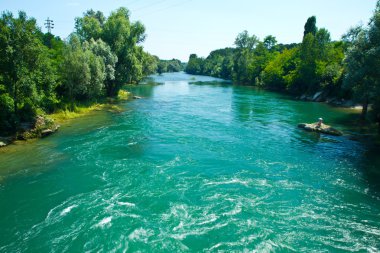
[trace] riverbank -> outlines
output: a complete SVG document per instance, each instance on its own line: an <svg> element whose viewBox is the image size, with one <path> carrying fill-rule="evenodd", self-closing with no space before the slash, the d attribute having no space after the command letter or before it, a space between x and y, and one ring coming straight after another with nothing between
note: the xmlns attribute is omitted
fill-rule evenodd
<svg viewBox="0 0 380 253"><path fill-rule="evenodd" d="M325 92L321 91L318 91L311 95L305 94L304 94L300 96L295 96L295 98L303 101L318 102L326 103L333 106L337 107L348 108L360 111L363 109L363 106L360 104L351 99L345 99L332 96L328 96Z"/></svg>
<svg viewBox="0 0 380 253"><path fill-rule="evenodd" d="M312 102L325 104L331 106L331 107L348 111L354 117L352 117L344 122L345 126L350 129L350 132L355 132L360 134L369 135L373 137L380 138L380 124L373 120L370 115L372 109L372 105L368 105L368 111L367 116L365 121L361 120L361 115L363 108L361 104L356 102L352 99L345 99L340 97L334 96L329 95L329 93L325 91L318 91L313 94L309 94L305 93L301 95L295 95L290 93L283 90L270 89L256 85L234 84L232 80L224 79L220 79L224 81L221 83L230 83L235 86L252 87L256 89L274 93L287 96L290 99L297 101ZM202 84L202 82L190 82L193 84ZM319 117L323 117L323 115L318 115L317 118L313 119L315 121ZM194 76L202 76L207 77L206 75L191 75ZM220 77L213 77L218 79Z"/></svg>
<svg viewBox="0 0 380 253"><path fill-rule="evenodd" d="M41 114L36 116L33 122L25 122L20 125L20 130L14 134L9 136L0 136L0 148L5 147L17 141L25 141L27 140L43 138L55 133L59 130L60 126L66 124L75 119L86 116L95 111L121 112L122 110L118 103L122 101L126 101L133 98L132 94L124 90L120 90L116 98L107 98L99 102L90 102L74 105L72 110L65 109L63 110L58 110L51 114Z"/></svg>
<svg viewBox="0 0 380 253"><path fill-rule="evenodd" d="M299 249L306 251L338 251L343 248L367 251L379 248L380 217L375 215L380 207L379 148L366 142L351 140L349 136L337 137L309 133L297 128L299 122L311 122L321 114L328 124L348 133L350 129L344 128L344 121L352 119L350 111L331 107L323 103L313 103L293 100L275 93L261 91L248 87L225 85L213 85L215 79L198 77L196 81L205 80L203 85L193 85L190 75L174 73L154 78L164 85L140 85L128 87L133 94L145 98L118 104L124 111L118 114L101 111L73 120L50 138L28 141L27 145L11 145L4 151L0 149L0 196L2 235L0 239L0 251L15 252L25 249L32 252L40 252L52 250L73 252L87 250L110 251L122 241L132 250L154 251L158 246L166 250L186 247L191 251L241 251L271 240L280 246L274 250ZM342 240L342 234L351 235L347 240ZM253 234L255 241L248 242ZM314 216L318 214L318 225Z"/></svg>

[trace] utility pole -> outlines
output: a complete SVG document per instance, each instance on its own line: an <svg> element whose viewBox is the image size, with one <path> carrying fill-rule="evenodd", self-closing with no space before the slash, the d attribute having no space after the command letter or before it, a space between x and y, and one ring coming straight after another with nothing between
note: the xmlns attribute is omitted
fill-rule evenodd
<svg viewBox="0 0 380 253"><path fill-rule="evenodd" d="M51 30L54 29L54 25L53 20L49 19L49 16L46 21L45 19L46 23L44 23L46 28L48 29L48 33L51 33Z"/></svg>

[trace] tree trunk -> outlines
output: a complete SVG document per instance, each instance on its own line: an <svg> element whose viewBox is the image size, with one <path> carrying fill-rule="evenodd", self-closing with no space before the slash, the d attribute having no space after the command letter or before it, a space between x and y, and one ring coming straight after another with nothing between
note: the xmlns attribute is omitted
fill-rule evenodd
<svg viewBox="0 0 380 253"><path fill-rule="evenodd" d="M369 103L368 98L365 98L365 99L362 106L363 106L360 119L363 122L365 122L368 110L368 105Z"/></svg>
<svg viewBox="0 0 380 253"><path fill-rule="evenodd" d="M112 97L115 96L116 85L116 81L114 80L110 80L107 85L106 92L108 97Z"/></svg>

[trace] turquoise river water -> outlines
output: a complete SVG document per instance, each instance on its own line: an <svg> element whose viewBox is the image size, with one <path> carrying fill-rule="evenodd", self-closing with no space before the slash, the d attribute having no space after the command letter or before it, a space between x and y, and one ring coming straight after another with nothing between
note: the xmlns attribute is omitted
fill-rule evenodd
<svg viewBox="0 0 380 253"><path fill-rule="evenodd" d="M144 98L122 103L122 113L97 112L64 125L58 133L42 140L10 146L0 150L0 252L251 252L380 252L380 192L378 171L380 163L378 152L358 139L356 134L344 127L352 112L317 103L295 101L284 96L247 87L234 86L217 79L174 73L153 77L145 84L127 89ZM346 136L334 137L305 132L297 128L298 122L312 122L322 116L329 123L346 132ZM162 83L155 86L151 82Z"/></svg>

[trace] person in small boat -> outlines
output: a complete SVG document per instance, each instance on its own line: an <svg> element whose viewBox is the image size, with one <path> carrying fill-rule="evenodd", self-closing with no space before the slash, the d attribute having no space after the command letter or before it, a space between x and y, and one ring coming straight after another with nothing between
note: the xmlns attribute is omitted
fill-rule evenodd
<svg viewBox="0 0 380 253"><path fill-rule="evenodd" d="M317 128L321 128L323 123L323 118L319 118L316 126Z"/></svg>

